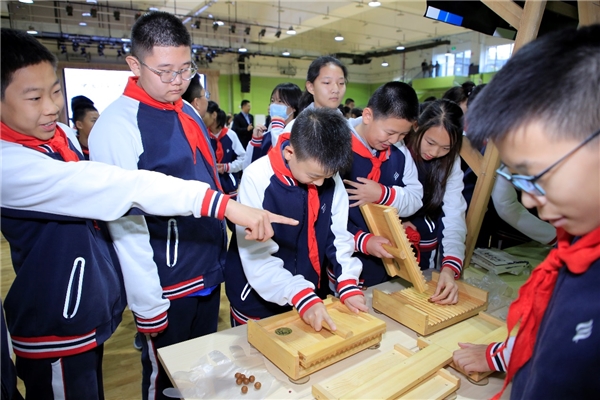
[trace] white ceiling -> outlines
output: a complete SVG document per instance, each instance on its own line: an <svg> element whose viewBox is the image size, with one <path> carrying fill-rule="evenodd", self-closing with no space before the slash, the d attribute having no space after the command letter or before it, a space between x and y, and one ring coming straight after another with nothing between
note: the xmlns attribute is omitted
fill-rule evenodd
<svg viewBox="0 0 600 400"><path fill-rule="evenodd" d="M56 29L57 20L62 32L85 35L106 34L107 30L114 37L127 33L135 19L136 10L146 11L151 7L181 15L185 22L188 15L192 17L186 24L193 34L194 43L210 46L229 47L235 49L243 46L252 51L279 53L283 50L288 50L294 55L308 55L312 56L334 53L363 53L394 48L400 43L407 46L422 44L469 31L463 28L423 18L426 6L425 0L407 1L381 1L381 7L369 7L366 1L335 1L321 2L297 0L267 1L227 1L223 0L199 1L166 0L144 1L97 1L96 5L91 2L44 1L36 0L33 5L2 1L2 15L10 14L12 19L24 23L43 25L42 29ZM84 17L80 14L96 6L99 14L97 18ZM209 15L215 20L221 20L226 24L214 32ZM65 10L68 2L74 7L73 17L67 16ZM120 21L114 21L113 11L120 8ZM298 33L292 36L285 33L291 25ZM201 23L199 29L192 29L191 25L199 18ZM335 42L334 37L339 33L345 38L342 42ZM265 36L260 38L258 32L263 28L267 29ZM78 26L81 21L87 21L87 27ZM236 26L235 34L230 32L231 24ZM279 29L283 32L279 38L274 35ZM251 34L246 35L244 31L249 25Z"/></svg>

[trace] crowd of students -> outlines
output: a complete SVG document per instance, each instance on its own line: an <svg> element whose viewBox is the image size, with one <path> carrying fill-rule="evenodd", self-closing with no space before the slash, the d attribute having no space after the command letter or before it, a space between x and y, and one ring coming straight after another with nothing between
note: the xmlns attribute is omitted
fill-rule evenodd
<svg viewBox="0 0 600 400"><path fill-rule="evenodd" d="M600 320L600 309L594 297L600 280L599 158L598 153L600 50L598 26L538 40L520 51L467 109L467 100L474 87L453 89L447 98L419 105L415 91L406 83L390 82L375 90L359 118L346 119L338 107L345 94L349 72L336 57L318 57L309 67L304 91L292 83L280 84L272 91L268 127L243 116L244 138L228 127L227 114L207 96L195 73L189 33L178 18L162 11L141 15L132 28L131 54L125 59L133 73L123 94L100 115L88 98L72 99L74 131L56 121L64 104L53 55L27 33L2 28L2 233L9 242L16 278L5 300L6 321L16 356L16 373L24 381L28 398L102 398L102 346L117 327L128 304L142 337L143 399L165 398L162 392L171 384L157 357L157 348L216 332L222 282L229 300L232 326L295 309L306 323L319 332L325 324L336 329L321 300L329 294L337 295L352 313L368 311L362 289L389 280L381 259L393 257L382 247L390 241L370 233L358 206L372 202L396 208L410 238L422 269L440 268L440 278L431 302L450 305L459 301L456 281L462 274L466 237L464 185L459 154L464 130L480 146L487 137L494 142L509 170L533 175L502 175L523 191L524 200L558 228L559 246L533 275L509 313L509 328L522 321L517 338L483 347L463 343L454 360L469 371L508 368L508 380L514 377L513 397L600 394L593 371L598 371L600 330L592 331L593 319ZM523 81L537 75L571 80L586 101L577 102L574 93L550 100L558 89L546 82ZM564 68L540 66L553 40L562 51L573 53ZM3 340L2 384L9 397L15 390L15 372ZM569 375L578 388L568 389L562 378L547 384L539 371L558 374L557 370ZM572 353L583 367L562 371ZM555 330L560 321L572 321L574 331ZM594 66L593 90L588 83L590 60ZM577 78L578 68L587 70L586 78ZM578 311L565 316L572 304L578 304ZM536 86L525 96L523 86ZM536 284L546 291L538 298ZM227 225L232 233L228 249Z"/></svg>

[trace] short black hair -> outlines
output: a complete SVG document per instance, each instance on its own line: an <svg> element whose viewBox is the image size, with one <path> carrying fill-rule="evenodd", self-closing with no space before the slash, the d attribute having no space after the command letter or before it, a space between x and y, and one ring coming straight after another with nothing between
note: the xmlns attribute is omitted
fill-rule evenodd
<svg viewBox="0 0 600 400"><path fill-rule="evenodd" d="M72 97L71 102L71 108L73 115L71 119L74 123L77 121L81 121L85 118L86 114L90 111L99 111L95 107L93 101L87 97L82 95Z"/></svg>
<svg viewBox="0 0 600 400"><path fill-rule="evenodd" d="M473 103L467 114L468 125L467 134L473 145L479 147L485 140L500 141L507 135L522 127L534 122L541 122L546 127L549 138L565 137L582 140L600 127L600 25L596 24L578 29L565 29L547 34L521 48L495 76Z"/></svg>
<svg viewBox="0 0 600 400"><path fill-rule="evenodd" d="M352 139L350 129L346 120L336 109L316 108L314 109L307 109L298 116L292 128L290 139L290 143L299 161L314 160L329 174L342 173L351 167L353 158L352 153Z"/></svg>
<svg viewBox="0 0 600 400"><path fill-rule="evenodd" d="M186 46L191 48L191 38L189 33L179 18L167 12L154 11L146 13L139 17L132 27L131 36L131 55L141 60L148 54L152 53L154 46L165 47L175 47Z"/></svg>
<svg viewBox="0 0 600 400"><path fill-rule="evenodd" d="M276 93L277 93L280 100L285 104L294 109L294 118L298 116L299 110L299 100L302 95L302 91L296 84L287 82L289 83L282 83L277 85L272 92L271 97Z"/></svg>
<svg viewBox="0 0 600 400"><path fill-rule="evenodd" d="M187 89L182 96L183 99L191 104L196 98L201 98L201 93L203 89L202 85L200 82L200 77L197 73L190 81L190 83Z"/></svg>
<svg viewBox="0 0 600 400"><path fill-rule="evenodd" d="M312 83L316 80L319 75L322 68L330 64L338 67L342 70L344 77L347 82L348 78L348 71L345 65L341 61L334 57L330 56L321 56L314 60L310 65L307 72L307 76L306 81ZM305 88L299 103L300 111L304 110L307 106L314 102L314 96Z"/></svg>
<svg viewBox="0 0 600 400"><path fill-rule="evenodd" d="M218 114L219 108L220 110L218 103L217 103L213 101L209 101L207 107L207 113L212 114L213 112L217 112Z"/></svg>
<svg viewBox="0 0 600 400"><path fill-rule="evenodd" d="M353 108L350 113L351 115L351 117L357 118L362 116L363 110L360 108Z"/></svg>
<svg viewBox="0 0 600 400"><path fill-rule="evenodd" d="M467 100L467 107L471 106L471 105L475 99L487 85L488 84L481 84L474 87L468 99Z"/></svg>
<svg viewBox="0 0 600 400"><path fill-rule="evenodd" d="M450 88L446 91L442 97L444 99L450 100L458 104L460 104L467 100L471 94L474 87L476 86L474 82L466 81L462 85Z"/></svg>
<svg viewBox="0 0 600 400"><path fill-rule="evenodd" d="M428 102L435 101L437 98L434 96L430 96L426 98L425 97L424 102Z"/></svg>
<svg viewBox="0 0 600 400"><path fill-rule="evenodd" d="M246 99L245 99L241 101L241 103L240 107L244 107L246 104L250 103L250 101Z"/></svg>
<svg viewBox="0 0 600 400"><path fill-rule="evenodd" d="M347 107L349 103L353 103L355 102L352 98L348 98L346 99L344 104L345 104Z"/></svg>
<svg viewBox="0 0 600 400"><path fill-rule="evenodd" d="M56 70L57 64L57 59L47 48L29 34L25 32L6 28L1 28L1 48L2 54L0 67L1 83L1 93L0 97L3 101L6 89L11 82L14 73L20 69L45 62L50 63Z"/></svg>
<svg viewBox="0 0 600 400"><path fill-rule="evenodd" d="M218 129L222 129L226 125L227 121L227 114L222 109L218 109L217 112L216 125Z"/></svg>
<svg viewBox="0 0 600 400"><path fill-rule="evenodd" d="M417 95L414 89L406 83L394 81L385 84L377 88L369 100L367 107L371 109L373 113L374 119L381 119L394 118L407 120L413 122L417 120L419 113L419 103Z"/></svg>

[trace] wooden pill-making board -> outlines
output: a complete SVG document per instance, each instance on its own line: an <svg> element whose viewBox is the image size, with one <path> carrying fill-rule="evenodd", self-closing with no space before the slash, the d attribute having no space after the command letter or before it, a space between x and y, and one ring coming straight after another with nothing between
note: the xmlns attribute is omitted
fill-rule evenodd
<svg viewBox="0 0 600 400"><path fill-rule="evenodd" d="M488 293L458 280L459 296L458 303L453 305L439 305L428 301L435 291L439 277L439 273L433 272L431 281L426 282L420 269L395 208L367 203L360 207L371 233L387 238L393 245L384 247L395 257L391 259L383 259L387 272L391 276L398 276L412 283L415 286L390 294L377 290L373 290L373 308L406 326L422 335L427 335L471 317L487 309Z"/></svg>
<svg viewBox="0 0 600 400"><path fill-rule="evenodd" d="M325 328L317 332L302 320L296 309L279 315L256 321L248 320L248 342L252 345L286 374L291 380L298 380L349 356L379 343L386 328L385 322L367 313L354 314L338 300L333 298L328 298L324 302L329 315L336 325L336 331L332 332Z"/></svg>
<svg viewBox="0 0 600 400"><path fill-rule="evenodd" d="M396 343L392 351L375 357L367 362L347 370L336 376L313 386L312 393L317 400L352 399L366 398L375 399L395 399L399 398L416 399L441 399L445 398L457 390L461 380L442 368L452 360L452 353L436 345L431 345L416 353Z"/></svg>
<svg viewBox="0 0 600 400"><path fill-rule="evenodd" d="M507 337L507 328L505 322L481 311L477 316L473 317L427 337L419 337L417 340L418 347L422 349L432 345L441 347L452 353L460 348L458 342L466 343L485 344L504 341ZM473 381L478 382L490 374L491 372L468 374L453 363L449 364L456 370L469 377Z"/></svg>

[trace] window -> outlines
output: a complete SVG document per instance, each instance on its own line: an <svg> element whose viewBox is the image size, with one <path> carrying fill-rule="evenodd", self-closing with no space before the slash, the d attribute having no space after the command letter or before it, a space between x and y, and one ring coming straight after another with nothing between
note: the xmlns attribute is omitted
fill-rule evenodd
<svg viewBox="0 0 600 400"><path fill-rule="evenodd" d="M504 45L494 46L486 48L484 66L482 70L484 72L494 72L500 70L506 63L510 57L513 50L514 44L506 44Z"/></svg>
<svg viewBox="0 0 600 400"><path fill-rule="evenodd" d="M467 50L456 54L455 58L454 71L455 76L469 76L469 66L471 62L471 51Z"/></svg>

